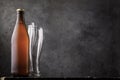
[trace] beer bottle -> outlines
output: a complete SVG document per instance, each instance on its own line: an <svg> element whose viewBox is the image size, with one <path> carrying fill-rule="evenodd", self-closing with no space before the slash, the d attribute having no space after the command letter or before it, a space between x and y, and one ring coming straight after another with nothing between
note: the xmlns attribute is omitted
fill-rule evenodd
<svg viewBox="0 0 120 80"><path fill-rule="evenodd" d="M16 10L17 12L17 18L16 22L12 36L11 41L11 72L13 75L14 76L28 76L28 64L29 48L29 39L28 35L27 30L24 19L24 9L18 9Z"/></svg>

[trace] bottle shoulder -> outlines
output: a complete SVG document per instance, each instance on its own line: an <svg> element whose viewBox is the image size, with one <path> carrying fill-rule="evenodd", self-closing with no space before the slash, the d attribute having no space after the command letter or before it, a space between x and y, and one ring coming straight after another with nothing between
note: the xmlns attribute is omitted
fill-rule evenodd
<svg viewBox="0 0 120 80"><path fill-rule="evenodd" d="M25 39L26 38L27 40L28 36L28 33L25 25L21 24L16 24L18 25L15 25L12 35L11 40L18 39Z"/></svg>

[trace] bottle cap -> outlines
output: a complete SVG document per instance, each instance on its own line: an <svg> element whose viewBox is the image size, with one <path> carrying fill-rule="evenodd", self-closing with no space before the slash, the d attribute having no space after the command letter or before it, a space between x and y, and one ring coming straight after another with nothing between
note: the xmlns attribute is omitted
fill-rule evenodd
<svg viewBox="0 0 120 80"><path fill-rule="evenodd" d="M25 10L20 8L16 10L17 12L22 11L23 11Z"/></svg>

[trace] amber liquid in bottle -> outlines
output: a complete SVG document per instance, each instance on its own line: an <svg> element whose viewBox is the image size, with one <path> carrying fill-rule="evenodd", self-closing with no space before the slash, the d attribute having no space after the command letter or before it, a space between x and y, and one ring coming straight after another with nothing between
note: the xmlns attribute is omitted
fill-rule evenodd
<svg viewBox="0 0 120 80"><path fill-rule="evenodd" d="M28 63L29 49L29 39L26 26L24 20L24 15L23 17L24 13L24 10L22 9L17 9L17 18L14 30L12 35L11 42L11 72L13 76L28 76Z"/></svg>

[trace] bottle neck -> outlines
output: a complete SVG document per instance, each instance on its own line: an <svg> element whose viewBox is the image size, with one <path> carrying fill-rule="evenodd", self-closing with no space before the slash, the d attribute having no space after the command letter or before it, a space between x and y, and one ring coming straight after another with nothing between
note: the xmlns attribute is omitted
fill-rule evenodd
<svg viewBox="0 0 120 80"><path fill-rule="evenodd" d="M17 13L17 22L20 23L24 23L24 14L22 13Z"/></svg>

